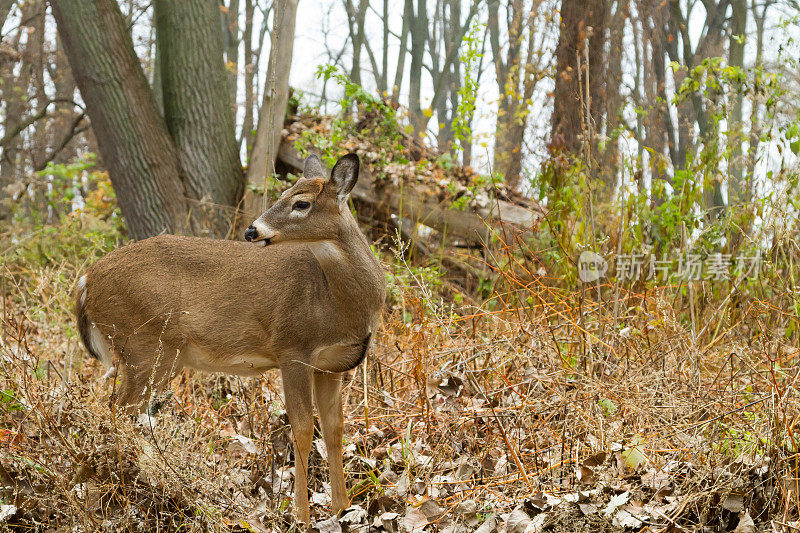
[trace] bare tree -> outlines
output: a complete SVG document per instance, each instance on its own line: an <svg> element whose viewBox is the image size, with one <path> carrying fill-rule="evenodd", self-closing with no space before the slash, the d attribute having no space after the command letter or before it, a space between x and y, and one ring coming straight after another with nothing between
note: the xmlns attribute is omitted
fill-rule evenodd
<svg viewBox="0 0 800 533"><path fill-rule="evenodd" d="M529 6L522 0L514 0L508 4L505 20L507 27L501 28L499 2L490 2L488 31L499 94L498 112L495 131L494 172L503 175L510 186L515 188L519 184L522 172L523 144L524 133L527 129L530 103L535 86L545 73L541 63L546 56L543 52L540 42L537 46L534 22L539 14L539 9L542 4L541 0L535 0ZM509 39L506 46L501 45L501 33L504 29Z"/></svg>
<svg viewBox="0 0 800 533"><path fill-rule="evenodd" d="M755 169L758 148L760 141L761 127L760 114L762 111L762 104L758 95L754 93L752 104L752 108L750 114L750 125L747 160L747 182L745 187L748 194L752 197L753 191L753 176ZM775 3L774 0L765 0L760 13L758 10L758 3L753 1L751 5L751 9L756 28L756 35L755 44L756 48L755 59L755 66L756 76L761 76L760 71L763 65L764 37L767 12L770 7Z"/></svg>
<svg viewBox="0 0 800 533"><path fill-rule="evenodd" d="M273 30L271 36L271 47L263 99L260 110L256 135L247 170L247 181L249 185L248 197L252 198L246 202L246 208L260 212L262 205L261 195L251 195L251 191L256 191L265 187L265 180L275 173L275 161L280 143L288 99L289 85L289 77L291 65L297 8L297 0L276 0L273 16Z"/></svg>
<svg viewBox="0 0 800 533"><path fill-rule="evenodd" d="M243 34L244 48L244 116L242 126L242 133L239 144L244 143L248 153L253 144L254 138L253 130L254 126L254 115L255 87L254 83L256 66L254 63L253 38L253 30L255 10L253 0L245 0L245 22Z"/></svg>
<svg viewBox="0 0 800 533"><path fill-rule="evenodd" d="M600 156L600 168L601 176L608 192L613 192L620 167L617 130L622 122L621 117L625 102L623 96L623 61L626 57L623 47L623 39L625 34L626 22L630 17L630 9L629 0L614 0L613 5L613 12L609 20L608 51L606 59L606 87L603 112L605 116L605 135L608 140L605 148Z"/></svg>
<svg viewBox="0 0 800 533"><path fill-rule="evenodd" d="M602 118L604 87L605 45L607 8L605 2L592 0L586 2L575 0L562 0L560 13L561 17L560 32L557 46L554 97L554 109L551 121L551 136L558 145L568 152L575 154L581 153L584 141L593 142L585 137L586 122L583 116L584 106L589 105L589 117L595 126L601 124ZM587 69L584 50L588 46L589 65ZM589 86L588 94L581 95L586 92L580 85L581 81Z"/></svg>
<svg viewBox="0 0 800 533"><path fill-rule="evenodd" d="M346 11L348 16L348 24L352 45L352 61L350 71L349 71L351 80L356 84L361 84L361 53L365 43L365 22L367 10L369 6L369 0L359 0L357 8L351 0L344 1Z"/></svg>
<svg viewBox="0 0 800 533"><path fill-rule="evenodd" d="M3 128L3 135L0 139L2 154L0 161L0 194L17 178L17 174L22 165L22 139L20 135L26 128L44 117L46 110L39 99L39 113L30 108L31 103L28 101L29 87L33 82L33 67L23 68L18 70L14 68L16 62L9 58L0 63L0 74L2 94L5 105L5 114ZM28 66L34 64L37 51L37 41L43 38L41 31L28 32L26 28L18 27L12 37L8 40L7 45L17 59ZM27 23L44 10L44 1L31 1L20 7L20 18ZM9 214L4 205L0 205L0 217L4 218ZM12 6L7 6L9 11ZM16 51L21 49L21 53Z"/></svg>
<svg viewBox="0 0 800 533"><path fill-rule="evenodd" d="M223 29L223 39L228 77L231 105L235 110L237 103L238 86L239 74L239 47L240 43L239 30L239 14L240 6L239 0L229 0L228 6L224 10L225 12L222 17Z"/></svg>
<svg viewBox="0 0 800 533"><path fill-rule="evenodd" d="M399 104L399 95L405 69L405 61L408 54L408 40L410 29L411 19L413 15L413 0L405 0L404 4L402 28L400 35L399 51L391 94L391 101L395 104ZM384 48L388 48L388 40L384 44Z"/></svg>
<svg viewBox="0 0 800 533"><path fill-rule="evenodd" d="M731 149L729 182L729 203L733 204L748 200L749 196L744 179L744 161L741 147L744 137L742 129L743 125L743 107L744 99L742 91L737 91L734 95L728 127L730 133L728 139ZM732 0L731 26L729 40L729 66L744 69L745 32L747 24L748 14L747 0Z"/></svg>
<svg viewBox="0 0 800 533"><path fill-rule="evenodd" d="M452 90L453 86L447 82L451 80L450 72L458 58L459 48L480 5L478 0L472 2L468 11L460 20L455 20L455 16L461 17L461 10L444 10L442 0L437 1L434 21L439 13L447 13L445 25L455 25L456 29L447 29L448 41L444 43L441 50L431 50L430 45L431 40L430 35L431 28L435 31L437 26L429 25L427 1L419 0L415 9L412 0L407 0L406 9L409 17L410 53L411 58L409 75L410 79L409 109L410 119L415 135L420 136L425 132L434 110L439 108L441 99L446 99L446 95ZM430 51L431 63L427 68L432 79L433 89L430 108L422 109L422 78L425 61L426 50Z"/></svg>

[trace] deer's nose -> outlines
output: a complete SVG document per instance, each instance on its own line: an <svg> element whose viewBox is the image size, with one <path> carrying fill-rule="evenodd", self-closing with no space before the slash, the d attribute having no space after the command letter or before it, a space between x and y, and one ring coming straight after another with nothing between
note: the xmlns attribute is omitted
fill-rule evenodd
<svg viewBox="0 0 800 533"><path fill-rule="evenodd" d="M251 225L245 230L244 237L248 242L249 242L253 241L257 236L257 232L256 228L252 225Z"/></svg>

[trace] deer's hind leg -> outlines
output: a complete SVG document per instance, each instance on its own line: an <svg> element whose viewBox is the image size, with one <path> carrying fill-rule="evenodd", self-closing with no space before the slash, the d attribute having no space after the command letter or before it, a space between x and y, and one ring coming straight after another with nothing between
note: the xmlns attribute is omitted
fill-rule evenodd
<svg viewBox="0 0 800 533"><path fill-rule="evenodd" d="M180 372L184 366L181 359L179 350L165 343L149 341L145 336L132 335L125 344L119 363L120 384L116 392L115 403L123 412L134 417L147 411L151 400L161 394L175 375Z"/></svg>

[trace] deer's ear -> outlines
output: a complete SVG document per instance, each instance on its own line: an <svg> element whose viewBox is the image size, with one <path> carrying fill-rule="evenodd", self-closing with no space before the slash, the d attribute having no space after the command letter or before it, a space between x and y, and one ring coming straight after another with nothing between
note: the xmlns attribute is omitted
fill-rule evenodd
<svg viewBox="0 0 800 533"><path fill-rule="evenodd" d="M359 159L356 153L350 153L340 158L334 166L331 172L331 179L337 190L337 195L340 203L344 201L346 197L353 189L358 179L359 169Z"/></svg>
<svg viewBox="0 0 800 533"><path fill-rule="evenodd" d="M304 165L303 176L310 179L319 178L325 178L325 173L322 164L319 158L316 154L310 154L305 160Z"/></svg>

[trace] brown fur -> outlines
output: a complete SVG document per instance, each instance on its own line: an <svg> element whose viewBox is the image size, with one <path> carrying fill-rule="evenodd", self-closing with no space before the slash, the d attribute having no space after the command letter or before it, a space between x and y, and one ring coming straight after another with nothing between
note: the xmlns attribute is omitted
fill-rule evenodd
<svg viewBox="0 0 800 533"><path fill-rule="evenodd" d="M318 406L330 465L334 511L342 510L348 506L342 463L343 420L340 393L341 373L360 363L377 328L385 292L385 275L343 199L357 180L358 159L351 155L339 160L329 181L323 178L319 161L312 155L306 163L306 178L302 178L256 221L255 240L270 239L268 245L164 235L127 245L112 252L89 267L75 300L81 334L90 351L97 356L89 332L93 322L107 348L120 362L121 383L116 403L133 415L143 411L154 394L158 394L183 367L245 375L257 375L271 368L281 368L287 411L292 427L297 457L295 502L299 520L309 521L306 469L313 433L312 389ZM297 201L311 202L310 209L295 210ZM273 234L264 236L257 228L266 228Z"/></svg>

